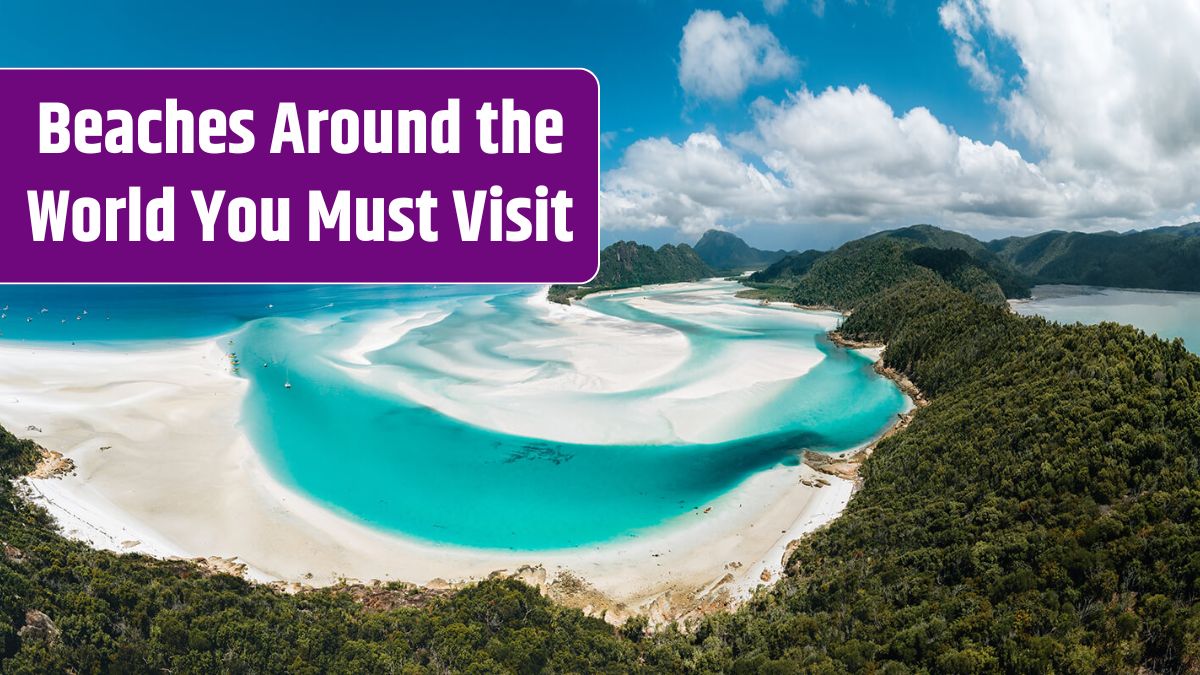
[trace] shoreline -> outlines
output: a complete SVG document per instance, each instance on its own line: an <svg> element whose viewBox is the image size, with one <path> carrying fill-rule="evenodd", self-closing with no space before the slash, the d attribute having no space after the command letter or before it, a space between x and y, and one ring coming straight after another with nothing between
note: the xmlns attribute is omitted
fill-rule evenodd
<svg viewBox="0 0 1200 675"><path fill-rule="evenodd" d="M886 347L886 343L875 341L862 341L845 337L838 331L829 331L828 336L831 342L840 347L872 353L875 364L874 368L877 373L893 382L904 393L912 400L916 408L925 407L929 402L923 392L904 374L883 364L882 354Z"/></svg>
<svg viewBox="0 0 1200 675"><path fill-rule="evenodd" d="M887 343L879 341L863 341L845 337L836 329L827 334L830 341L837 346L870 354L874 361L873 368L875 372L891 381L912 402L912 408L898 415L898 420L871 442L856 450L840 453L833 458L805 452L805 462L820 472L855 481L855 492L861 486L860 467L871 455L881 441L903 431L910 425L917 412L929 404L928 398L906 375L884 364L883 355Z"/></svg>
<svg viewBox="0 0 1200 675"><path fill-rule="evenodd" d="M241 487L254 483L268 499L256 510L203 509L184 514L182 527L200 536L189 542L163 532L161 516L132 513L104 497L111 489L96 489L78 469L68 475L24 479L26 496L52 513L63 534L100 549L193 561L211 571L226 572L292 592L312 587L400 582L436 590L452 589L498 575L514 577L536 586L553 599L617 623L634 614L647 614L656 625L734 607L749 597L759 585L778 578L784 567L784 554L793 541L833 520L845 507L854 489L852 481L825 478L808 466L788 467L761 473L719 499L681 517L692 522L661 526L628 543L604 543L562 552L514 552L469 549L405 539L339 515L278 481L255 457L247 457L253 465ZM324 572L314 569L322 559L333 567ZM174 493L185 481L171 481L168 488ZM830 486L814 489L814 481L826 479ZM740 511L755 513L752 523L742 518ZM231 538L234 517L242 529ZM265 543L256 550L249 543L253 538ZM248 455L256 452L246 443L239 443ZM744 556L752 550L765 550L761 556Z"/></svg>
<svg viewBox="0 0 1200 675"><path fill-rule="evenodd" d="M552 599L618 623L634 613L646 613L654 624L687 619L740 604L761 585L778 580L794 542L830 522L844 510L856 488L855 477L831 474L806 463L763 471L711 503L625 542L611 542L564 551L538 552L483 551L422 542L377 530L333 511L286 486L270 473L239 427L240 404L249 384L229 372L218 337L156 350L130 352L0 345L0 398L21 399L8 410L0 410L0 421L14 429L38 429L25 434L75 463L72 475L24 479L33 500L49 508L65 534L102 549L197 561L210 570L231 573L291 591L338 584L401 581L440 591L502 574L539 586ZM117 384L104 377L106 372L123 373Z"/></svg>

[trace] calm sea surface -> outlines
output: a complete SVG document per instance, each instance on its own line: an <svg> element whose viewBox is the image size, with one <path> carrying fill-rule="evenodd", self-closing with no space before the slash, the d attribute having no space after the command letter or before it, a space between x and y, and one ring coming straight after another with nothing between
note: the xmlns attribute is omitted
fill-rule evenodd
<svg viewBox="0 0 1200 675"><path fill-rule="evenodd" d="M1046 285L1034 288L1033 300L1014 303L1014 308L1021 314L1040 315L1057 322L1094 324L1107 321L1130 324L1163 338L1182 338L1190 351L1200 354L1200 293L1116 289L1078 286Z"/></svg>

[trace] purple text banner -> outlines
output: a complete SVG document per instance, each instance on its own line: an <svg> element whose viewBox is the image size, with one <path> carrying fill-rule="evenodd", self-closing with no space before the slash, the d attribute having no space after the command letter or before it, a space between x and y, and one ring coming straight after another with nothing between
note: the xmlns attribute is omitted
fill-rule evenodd
<svg viewBox="0 0 1200 675"><path fill-rule="evenodd" d="M0 283L587 283L597 271L599 244L599 85L592 73L581 69L133 69L75 70L0 70L0 173Z"/></svg>

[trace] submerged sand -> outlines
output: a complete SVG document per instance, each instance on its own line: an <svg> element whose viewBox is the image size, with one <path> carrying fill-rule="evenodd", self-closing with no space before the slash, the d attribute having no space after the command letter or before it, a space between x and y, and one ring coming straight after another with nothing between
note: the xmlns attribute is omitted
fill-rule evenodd
<svg viewBox="0 0 1200 675"><path fill-rule="evenodd" d="M485 578L497 572L516 575L543 586L560 599L617 621L634 611L648 611L656 621L669 620L728 605L748 596L758 586L779 577L789 543L829 522L843 510L853 491L853 481L818 473L810 466L781 467L755 475L735 490L666 526L620 542L552 552L508 552L435 545L382 532L331 511L282 484L266 469L238 422L248 382L231 374L221 339L177 343L168 349L126 351L18 345L0 346L0 424L72 459L76 471L64 477L26 480L31 497L51 510L66 534L114 551L189 558L217 556L243 564L250 579L322 586L345 580L394 580L439 586ZM590 359L599 382L618 380L604 371L604 359Z"/></svg>
<svg viewBox="0 0 1200 675"><path fill-rule="evenodd" d="M818 365L825 356L811 344L788 344L775 341L731 342L722 346L721 356L702 364L688 363L692 348L684 333L655 323L633 322L604 314L579 303L570 307L548 302L544 296L531 296L528 303L532 319L556 326L550 337L539 335L503 345L504 360L484 358L451 341L411 341L405 345L406 357L420 369L372 364L367 355L396 342L412 330L439 321L445 314L436 312L376 318L331 361L362 383L403 397L470 424L507 434L567 443L600 444L715 443L743 438L747 420L755 418L790 383ZM755 304L737 300L724 288L685 283L689 297L706 299L707 305L690 305L633 297L628 304L661 316L711 323L761 311ZM820 329L833 328L835 315L796 312L789 317L797 323ZM670 381L669 390L655 396L630 398L614 395L641 389ZM421 372L430 370L439 373L435 382ZM687 382L676 381L685 370Z"/></svg>

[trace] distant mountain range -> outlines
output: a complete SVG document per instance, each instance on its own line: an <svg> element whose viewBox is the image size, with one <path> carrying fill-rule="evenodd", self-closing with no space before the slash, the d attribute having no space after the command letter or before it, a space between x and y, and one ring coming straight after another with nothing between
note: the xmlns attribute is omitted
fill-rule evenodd
<svg viewBox="0 0 1200 675"><path fill-rule="evenodd" d="M1187 225L1121 233L1087 233L1054 231L1028 237L1013 237L989 242L986 247L1000 258L1041 283L1054 283L1186 291L1200 291L1200 222Z"/></svg>
<svg viewBox="0 0 1200 675"><path fill-rule="evenodd" d="M851 308L861 299L904 279L939 277L982 300L998 302L1004 298L1027 298L1033 285L1053 283L1200 292L1200 224L1121 233L1050 232L1028 237L1013 237L985 243L967 235L927 225L917 225L878 233L848 243L829 253L808 252L790 255L748 278L748 283L759 297L790 300L802 304Z"/></svg>
<svg viewBox="0 0 1200 675"><path fill-rule="evenodd" d="M706 231L694 248L685 244L665 245L657 249L630 241L620 241L602 250L600 271L589 285L551 287L550 299L565 303L591 292L652 284L690 281L752 269L760 269L744 280L752 297L849 309L862 299L907 279L941 279L989 304L1029 296L1032 285L1053 283L1200 292L1200 223L1141 231L1090 233L1054 231L1027 237L1014 237L984 242L967 235L924 224L876 233L844 244L833 251L769 251L753 248L735 234L714 230Z"/></svg>

